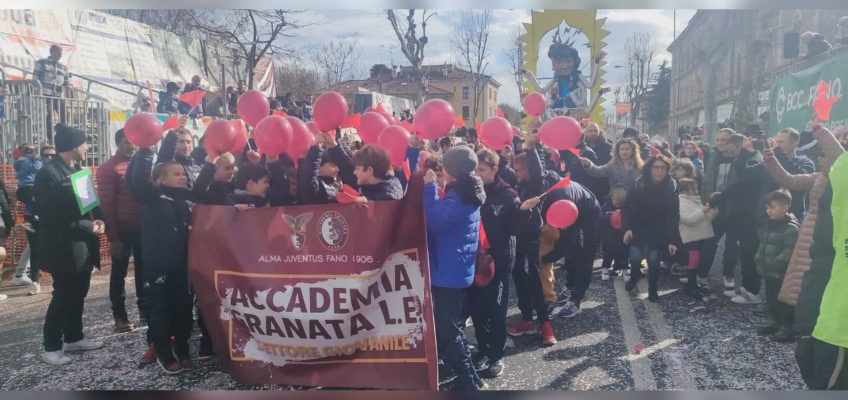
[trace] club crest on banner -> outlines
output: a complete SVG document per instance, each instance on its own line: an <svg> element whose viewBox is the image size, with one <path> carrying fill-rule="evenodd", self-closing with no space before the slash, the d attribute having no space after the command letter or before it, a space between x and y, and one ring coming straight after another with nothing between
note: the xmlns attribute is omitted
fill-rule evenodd
<svg viewBox="0 0 848 400"><path fill-rule="evenodd" d="M305 244L306 224L313 218L313 213L309 212L292 217L292 216L286 214L282 214L283 219L286 221L291 230L291 243L296 250L301 250Z"/></svg>
<svg viewBox="0 0 848 400"><path fill-rule="evenodd" d="M341 214L335 211L328 211L321 215L318 221L318 233L322 243L328 250L337 251L343 247L347 240L349 231L347 222Z"/></svg>

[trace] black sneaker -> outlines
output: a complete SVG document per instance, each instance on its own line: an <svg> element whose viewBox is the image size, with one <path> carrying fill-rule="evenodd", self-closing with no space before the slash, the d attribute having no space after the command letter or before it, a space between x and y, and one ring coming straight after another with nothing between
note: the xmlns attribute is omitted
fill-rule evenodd
<svg viewBox="0 0 848 400"><path fill-rule="evenodd" d="M699 288L695 287L691 287L687 286L684 290L684 292L683 292L685 296L690 298L699 300L703 298L704 296L702 292Z"/></svg>
<svg viewBox="0 0 848 400"><path fill-rule="evenodd" d="M785 327L781 327L777 332L770 336L770 339L775 342L782 343L789 343L794 342L795 338L794 334L790 330Z"/></svg>
<svg viewBox="0 0 848 400"><path fill-rule="evenodd" d="M648 300L655 303L659 301L659 297L657 293L655 292L651 292L650 294L649 292Z"/></svg>
<svg viewBox="0 0 848 400"><path fill-rule="evenodd" d="M490 377L498 377L503 375L505 366L502 360L499 360L492 363L490 363L486 371L486 375Z"/></svg>
<svg viewBox="0 0 848 400"><path fill-rule="evenodd" d="M769 325L761 327L757 330L757 333L764 336L773 334L779 331L782 328L778 325L774 324L773 325Z"/></svg>

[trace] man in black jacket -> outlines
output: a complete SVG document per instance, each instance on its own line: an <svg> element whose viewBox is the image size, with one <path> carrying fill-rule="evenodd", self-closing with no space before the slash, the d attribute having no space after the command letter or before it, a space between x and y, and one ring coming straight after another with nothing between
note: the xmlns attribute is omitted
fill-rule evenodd
<svg viewBox="0 0 848 400"><path fill-rule="evenodd" d="M736 290L729 289L724 292L733 302L741 304L758 304L762 302L760 292L760 277L756 270L754 259L758 245L756 226L756 217L759 213L760 186L763 179L762 156L758 151L744 148L745 136L734 133L728 137L725 147L724 156L732 160L727 173L727 186L719 192L713 194L709 200L710 207L718 207L723 218L727 218L724 257L724 280L732 283L737 257L741 264L743 280L740 288Z"/></svg>
<svg viewBox="0 0 848 400"><path fill-rule="evenodd" d="M798 131L792 128L787 128L778 132L774 139L769 139L766 145L768 148L773 149L774 155L779 164L791 175L804 174L813 174L816 170L815 163L807 157L802 155L798 155L797 151L800 141L800 135ZM800 222L805 218L808 207L806 193L802 191L791 191L792 201L790 210ZM768 193L779 188L779 185L770 178L763 185L763 192Z"/></svg>
<svg viewBox="0 0 848 400"><path fill-rule="evenodd" d="M171 130L161 142L159 153L156 162L158 164L171 161L175 161L181 164L185 168L188 181L188 188L191 189L200 173L203 159L197 161L191 156L194 149L194 140L193 136L189 130L184 127L179 129Z"/></svg>
<svg viewBox="0 0 848 400"><path fill-rule="evenodd" d="M56 128L55 142L56 150L59 155L44 166L37 175L34 187L34 199L38 205L40 221L38 245L43 258L44 269L51 273L53 280L53 296L47 311L44 327L44 352L41 357L44 362L54 365L69 364L72 360L64 351L78 351L100 349L104 343L85 338L83 334L82 319L85 298L89 289L92 268L99 265L98 235L105 232L105 224L99 218L99 207L83 215L77 202L77 196L72 188L71 175L81 170L80 161L84 160L88 149L87 138L85 132L59 124Z"/></svg>

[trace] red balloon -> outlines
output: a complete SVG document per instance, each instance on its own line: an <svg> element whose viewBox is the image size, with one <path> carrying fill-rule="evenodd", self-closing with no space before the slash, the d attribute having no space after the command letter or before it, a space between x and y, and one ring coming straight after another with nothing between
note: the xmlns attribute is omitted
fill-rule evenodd
<svg viewBox="0 0 848 400"><path fill-rule="evenodd" d="M549 206L546 215L546 219L548 224L556 228L563 229L572 225L578 217L578 208L571 200L558 200Z"/></svg>
<svg viewBox="0 0 848 400"><path fill-rule="evenodd" d="M162 137L162 131L161 124L157 118L152 114L148 113L141 113L131 116L124 125L124 132L127 140L139 147L146 148L155 145Z"/></svg>
<svg viewBox="0 0 848 400"><path fill-rule="evenodd" d="M316 135L321 132L320 131L315 124L314 121L310 121L306 122L306 125L309 130L313 135Z"/></svg>
<svg viewBox="0 0 848 400"><path fill-rule="evenodd" d="M563 116L558 116L549 120L543 124L539 131L539 139L546 145L557 150L567 150L574 147L580 142L581 130L579 123L574 118Z"/></svg>
<svg viewBox="0 0 848 400"><path fill-rule="evenodd" d="M521 136L521 131L518 127L514 126L512 128L513 135L516 136Z"/></svg>
<svg viewBox="0 0 848 400"><path fill-rule="evenodd" d="M537 92L530 92L525 98L523 104L525 113L531 116L537 116L543 114L547 106L545 99L543 95Z"/></svg>
<svg viewBox="0 0 848 400"><path fill-rule="evenodd" d="M613 228L621 230L623 226L621 211L620 209L616 209L610 216L610 224Z"/></svg>
<svg viewBox="0 0 848 400"><path fill-rule="evenodd" d="M236 155L240 154L243 150L248 141L247 132L246 128L242 120L230 120L230 122L233 126L236 132L235 139L233 147L229 151L230 154Z"/></svg>
<svg viewBox="0 0 848 400"><path fill-rule="evenodd" d="M249 90L244 93L238 98L237 105L238 114L245 122L254 127L265 117L269 115L270 111L270 106L267 98L262 92L255 90Z"/></svg>
<svg viewBox="0 0 848 400"><path fill-rule="evenodd" d="M288 154L295 160L304 157L314 141L315 137L309 130L306 124L301 120L292 116L287 116L286 118L292 126L292 137L291 144L288 150Z"/></svg>
<svg viewBox="0 0 848 400"><path fill-rule="evenodd" d="M390 125L399 125L399 121L393 117L390 113L383 111L379 111L379 112L386 120L389 124Z"/></svg>
<svg viewBox="0 0 848 400"><path fill-rule="evenodd" d="M491 117L481 124L481 128L482 132L478 133L482 143L487 147L496 150L502 150L504 146L511 143L512 131L512 126L507 120L501 117Z"/></svg>
<svg viewBox="0 0 848 400"><path fill-rule="evenodd" d="M320 95L315 102L313 108L313 114L316 127L323 132L327 132L332 131L339 127L346 119L348 111L348 106L343 96L339 93L330 91Z"/></svg>
<svg viewBox="0 0 848 400"><path fill-rule="evenodd" d="M415 130L421 137L431 140L436 140L449 134L454 125L455 115L451 104L444 100L438 99L433 99L425 102L416 110L415 117L413 121Z"/></svg>
<svg viewBox="0 0 848 400"><path fill-rule="evenodd" d="M376 144L380 135L384 129L390 125L382 114L375 112L365 112L360 119L360 124L357 129L358 133L364 144Z"/></svg>
<svg viewBox="0 0 848 400"><path fill-rule="evenodd" d="M257 146L258 151L263 154L270 154L275 155L283 153L288 149L291 144L293 134L291 125L287 119L283 117L274 115L270 115L263 118L257 125L254 131L253 136Z"/></svg>
<svg viewBox="0 0 848 400"><path fill-rule="evenodd" d="M211 123L207 128L204 135L204 142L209 150L217 154L229 151L233 148L236 140L236 130L230 121L222 119L218 119Z"/></svg>
<svg viewBox="0 0 848 400"><path fill-rule="evenodd" d="M398 126L389 126L382 131L378 139L377 145L387 151L389 154L392 164L396 166L402 165L406 157L406 152L409 145L410 135L408 131L402 127Z"/></svg>

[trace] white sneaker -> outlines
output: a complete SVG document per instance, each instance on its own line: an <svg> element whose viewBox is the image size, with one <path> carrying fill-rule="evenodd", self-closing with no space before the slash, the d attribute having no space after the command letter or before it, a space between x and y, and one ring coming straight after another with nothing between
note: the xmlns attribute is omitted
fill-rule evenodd
<svg viewBox="0 0 848 400"><path fill-rule="evenodd" d="M683 278L679 278L679 282L683 283L685 283L683 284L688 283L688 278L686 277L681 277Z"/></svg>
<svg viewBox="0 0 848 400"><path fill-rule="evenodd" d="M8 297L8 296L4 294L0 294L0 301L6 300Z"/></svg>
<svg viewBox="0 0 848 400"><path fill-rule="evenodd" d="M33 282L28 292L28 295L36 295L40 293L41 291L40 284L37 282Z"/></svg>
<svg viewBox="0 0 848 400"><path fill-rule="evenodd" d="M25 276L18 277L14 277L9 285L14 286L28 286L33 284L33 282L28 276L24 275Z"/></svg>
<svg viewBox="0 0 848 400"><path fill-rule="evenodd" d="M610 279L610 273L609 269L603 269L601 275L601 280L604 281L609 281Z"/></svg>
<svg viewBox="0 0 848 400"><path fill-rule="evenodd" d="M755 295L751 294L744 289L741 289L741 293L731 299L732 302L737 304L752 305L758 304L762 303L762 299L759 295Z"/></svg>
<svg viewBox="0 0 848 400"><path fill-rule="evenodd" d="M731 298L738 296L740 293L738 290L734 289L732 290L727 290L723 292L724 295Z"/></svg>
<svg viewBox="0 0 848 400"><path fill-rule="evenodd" d="M725 277L724 276L723 281L724 288L729 289L734 289L735 287L735 283L734 278L730 277Z"/></svg>
<svg viewBox="0 0 848 400"><path fill-rule="evenodd" d="M83 351L94 350L99 349L103 347L103 342L91 340L91 339L84 338L76 342L70 343L65 343L63 347L63 351Z"/></svg>
<svg viewBox="0 0 848 400"><path fill-rule="evenodd" d="M41 358L43 362L53 365L58 366L65 365L71 363L72 359L65 354L63 350L57 350L59 351L47 352L42 353Z"/></svg>

